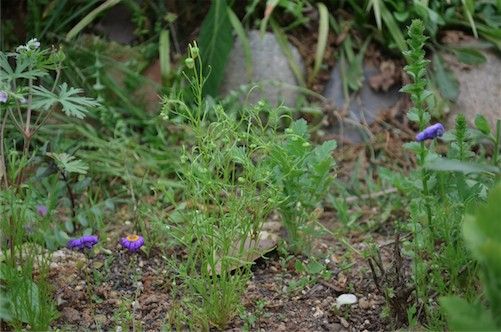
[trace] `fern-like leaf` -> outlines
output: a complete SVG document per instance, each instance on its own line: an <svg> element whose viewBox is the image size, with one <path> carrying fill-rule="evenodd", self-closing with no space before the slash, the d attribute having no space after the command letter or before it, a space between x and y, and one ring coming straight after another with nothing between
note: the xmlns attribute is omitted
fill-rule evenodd
<svg viewBox="0 0 501 332"><path fill-rule="evenodd" d="M88 109L99 106L99 103L95 100L91 98L80 96L79 94L83 92L81 89L70 87L65 83L64 83L59 86L59 90L58 94L52 92L41 86L37 86L33 88L33 93L34 99L32 105L33 108L47 110L60 103L63 112L67 115L81 119L83 119L88 111Z"/></svg>

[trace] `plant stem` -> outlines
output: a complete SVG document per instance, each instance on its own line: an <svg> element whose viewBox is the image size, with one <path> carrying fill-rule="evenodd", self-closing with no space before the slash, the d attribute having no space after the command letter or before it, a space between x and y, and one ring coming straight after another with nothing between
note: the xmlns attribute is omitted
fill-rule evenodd
<svg viewBox="0 0 501 332"><path fill-rule="evenodd" d="M70 185L67 177L64 172L63 170L61 173L61 174L65 182L68 193L68 194L70 198L72 209L72 215L74 219L76 215L75 199Z"/></svg>
<svg viewBox="0 0 501 332"><path fill-rule="evenodd" d="M501 134L501 120L498 119L496 122L496 133L494 149L492 160L493 165L496 166L497 166L498 160L497 161L498 158L500 146Z"/></svg>
<svg viewBox="0 0 501 332"><path fill-rule="evenodd" d="M8 184L7 171L5 162L4 145L4 135L7 118L8 115L6 111L3 119L0 131L0 177L2 177L4 181L5 188L9 187L8 186Z"/></svg>

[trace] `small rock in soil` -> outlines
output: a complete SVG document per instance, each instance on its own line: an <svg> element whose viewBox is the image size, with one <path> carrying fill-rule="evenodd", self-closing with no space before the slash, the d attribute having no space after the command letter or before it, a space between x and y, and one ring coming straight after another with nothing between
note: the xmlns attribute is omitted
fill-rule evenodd
<svg viewBox="0 0 501 332"><path fill-rule="evenodd" d="M342 317L341 316L340 321L342 326L346 328L348 328L350 325L346 319Z"/></svg>
<svg viewBox="0 0 501 332"><path fill-rule="evenodd" d="M61 313L64 320L69 323L76 323L80 321L81 317L80 312L77 310L73 308L69 307L64 307Z"/></svg>
<svg viewBox="0 0 501 332"><path fill-rule="evenodd" d="M364 297L360 299L358 304L361 309L365 310L369 309L371 305L369 301Z"/></svg>
<svg viewBox="0 0 501 332"><path fill-rule="evenodd" d="M344 96L342 80L338 64L332 71L330 80L327 84L324 95L334 106L338 112L347 111L347 119L338 121L334 127L334 135L338 136L344 141L355 143L365 142L369 137L363 127L372 124L378 117L381 114L396 104L400 97L399 89L401 88L399 84L392 84L396 81L387 80L376 83L374 77L380 77L381 73L378 70L367 65L364 66L364 82L361 89L351 97L348 106ZM381 86L381 91L374 90L372 86Z"/></svg>
<svg viewBox="0 0 501 332"><path fill-rule="evenodd" d="M497 119L501 119L501 58L490 51L483 51L487 60L484 64L468 66L459 66L453 57L446 57L451 69L460 83L458 99L451 106L451 110L449 118L449 126L453 127L455 118L458 113L463 113L472 125L476 115L480 114L486 117L494 130ZM471 44L461 45L462 46L471 46Z"/></svg>
<svg viewBox="0 0 501 332"><path fill-rule="evenodd" d="M260 31L252 30L248 35L252 56L252 71L248 72L245 61L245 57L244 50L239 40L237 40L230 54L221 88L221 94L226 95L233 90L237 90L240 86L252 83L257 85L247 97L247 90L242 97L253 105L263 98L271 104L276 105L283 103L287 106L294 107L299 94L298 90L294 88L298 83L289 63L289 59L284 54L274 34L267 32L261 37ZM293 60L300 69L302 76L304 71L304 64L298 51L294 46L289 44Z"/></svg>

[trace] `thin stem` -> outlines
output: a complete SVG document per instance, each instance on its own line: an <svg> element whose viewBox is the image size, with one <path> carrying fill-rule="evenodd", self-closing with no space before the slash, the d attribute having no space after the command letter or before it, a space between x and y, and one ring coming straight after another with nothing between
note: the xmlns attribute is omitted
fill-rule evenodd
<svg viewBox="0 0 501 332"><path fill-rule="evenodd" d="M496 123L496 133L494 149L492 160L493 165L496 166L497 166L499 151L500 147L501 133L501 120L497 120Z"/></svg>
<svg viewBox="0 0 501 332"><path fill-rule="evenodd" d="M8 184L7 171L5 161L4 140L4 135L6 124L8 114L6 112L3 119L0 131L0 175L3 177L4 181L5 188L9 187L8 186Z"/></svg>
<svg viewBox="0 0 501 332"><path fill-rule="evenodd" d="M31 104L32 106L32 95L31 91L32 91L33 80L31 77L29 80L29 92L28 103L27 116L25 126L24 137L25 135L25 141L30 135L31 115L32 111ZM31 67L30 65L30 69L31 71Z"/></svg>
<svg viewBox="0 0 501 332"><path fill-rule="evenodd" d="M15 125L22 134L23 132L23 130L22 125L18 122L13 113L11 109L9 109L8 112L10 115ZM22 123L22 117L21 119L21 123Z"/></svg>
<svg viewBox="0 0 501 332"><path fill-rule="evenodd" d="M68 193L68 194L70 198L72 209L72 215L74 219L76 215L76 210L74 194L73 193L67 177L64 172L63 170L61 173L61 174L65 182Z"/></svg>

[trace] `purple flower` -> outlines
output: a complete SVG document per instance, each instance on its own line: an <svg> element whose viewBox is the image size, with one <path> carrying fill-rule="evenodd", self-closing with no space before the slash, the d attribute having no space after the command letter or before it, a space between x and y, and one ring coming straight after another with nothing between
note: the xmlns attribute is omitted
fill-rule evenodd
<svg viewBox="0 0 501 332"><path fill-rule="evenodd" d="M37 213L41 216L44 217L48 214L48 209L45 205L39 204L41 205L37 205L36 208Z"/></svg>
<svg viewBox="0 0 501 332"><path fill-rule="evenodd" d="M144 244L144 239L142 236L134 235L129 235L129 236L122 238L121 237L120 243L122 247L130 251L131 252L137 252Z"/></svg>
<svg viewBox="0 0 501 332"><path fill-rule="evenodd" d="M438 137L443 135L445 131L444 127L441 123L437 123L435 124L430 126L426 128L421 132L416 135L416 141L420 142Z"/></svg>
<svg viewBox="0 0 501 332"><path fill-rule="evenodd" d="M90 249L91 248L98 243L98 237L94 235L87 235L80 238L84 246Z"/></svg>
<svg viewBox="0 0 501 332"><path fill-rule="evenodd" d="M0 103L6 103L8 99L8 96L6 92L5 91L1 91L0 89Z"/></svg>
<svg viewBox="0 0 501 332"><path fill-rule="evenodd" d="M98 243L98 237L94 235L88 235L75 239L70 239L67 244L67 248L71 249L80 250L87 248L90 249L96 244Z"/></svg>
<svg viewBox="0 0 501 332"><path fill-rule="evenodd" d="M80 250L84 248L81 237L76 239L70 239L67 243L67 248L70 249Z"/></svg>

